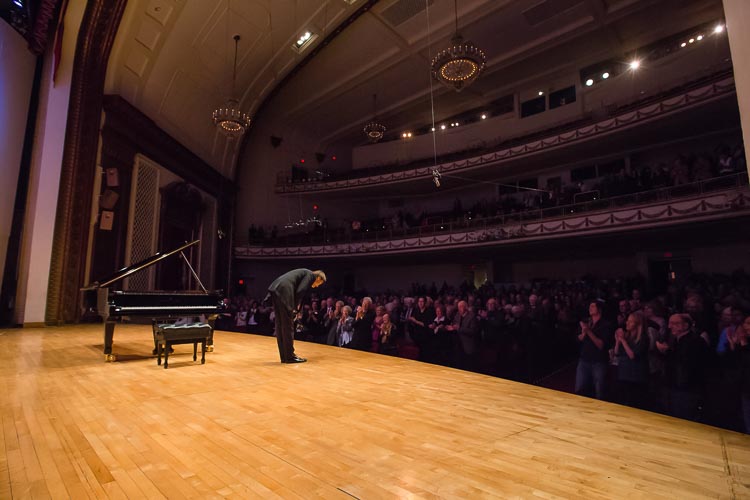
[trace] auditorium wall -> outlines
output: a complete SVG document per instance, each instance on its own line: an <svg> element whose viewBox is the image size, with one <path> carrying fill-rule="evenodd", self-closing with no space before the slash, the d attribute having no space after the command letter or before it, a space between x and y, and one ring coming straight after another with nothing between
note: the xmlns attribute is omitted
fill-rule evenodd
<svg viewBox="0 0 750 500"><path fill-rule="evenodd" d="M26 40L7 23L0 20L0 177L3 181L0 185L0 284L3 279L4 266L12 222L18 177L21 160L36 59L28 49Z"/></svg>

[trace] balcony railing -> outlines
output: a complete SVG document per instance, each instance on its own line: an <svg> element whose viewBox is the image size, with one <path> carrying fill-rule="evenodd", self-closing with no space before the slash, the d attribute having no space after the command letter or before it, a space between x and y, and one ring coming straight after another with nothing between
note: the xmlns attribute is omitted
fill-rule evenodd
<svg viewBox="0 0 750 500"><path fill-rule="evenodd" d="M520 144L511 143L500 146L492 151L477 155L469 154L458 159L441 162L439 166L440 171L446 173L454 173L483 167L565 145L610 133L620 128L631 127L635 124L649 121L661 116L730 94L735 91L734 77L723 72L713 76L714 80L697 87L690 87L680 90L680 94L673 96L663 96L657 101L640 103L633 109L616 110L616 115L595 122L577 126L573 129L563 132L549 131L540 138L529 139ZM384 183L401 182L430 177L435 166L431 164L420 164L411 168L399 168L385 172L369 173L365 171L349 174L357 177L323 179L313 178L293 182L284 176L278 176L275 191L279 193L321 192L354 188Z"/></svg>
<svg viewBox="0 0 750 500"><path fill-rule="evenodd" d="M309 255L321 253L329 255L415 248L420 245L435 246L457 243L469 243L572 230L654 221L658 218L689 216L704 213L714 213L731 207L711 197L748 187L748 174L744 172L681 185L572 204L504 214L492 217L445 219L431 224L405 228L391 228L375 231L328 230L323 228L308 234L285 235L259 243L240 243L234 248L237 257L257 257L270 255L289 256L303 253ZM738 199L732 202L745 208L750 196L738 192ZM396 241L405 243L395 246Z"/></svg>

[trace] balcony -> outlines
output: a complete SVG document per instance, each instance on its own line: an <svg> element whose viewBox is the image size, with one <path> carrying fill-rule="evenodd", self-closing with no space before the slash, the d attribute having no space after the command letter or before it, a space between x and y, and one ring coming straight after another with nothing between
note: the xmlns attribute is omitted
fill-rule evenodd
<svg viewBox="0 0 750 500"><path fill-rule="evenodd" d="M337 257L351 255L382 255L446 249L500 245L549 238L562 238L582 234L622 231L750 215L750 190L747 173L738 173L693 183L603 199L598 199L561 206L520 212L493 217L461 220L442 220L432 224L409 228L362 232L327 231L322 229L310 234L284 236L262 245L243 244L235 247L235 257L245 259L315 257Z"/></svg>
<svg viewBox="0 0 750 500"><path fill-rule="evenodd" d="M530 135L505 141L485 151L467 151L461 154L456 153L441 159L438 168L443 174L478 177L496 176L496 170L488 167L518 160L528 161L531 157L579 144L611 134L632 130L645 124L670 117L674 118L679 113L728 96L735 92L734 77L725 71L651 98L612 110L610 115L600 120L583 119ZM275 193L282 194L325 193L367 188L377 186L429 181L435 166L431 160L401 166L397 165L354 171L336 177L299 179L293 181L285 175L277 177ZM622 133L625 144L632 144L634 139ZM672 129L682 122L678 120Z"/></svg>

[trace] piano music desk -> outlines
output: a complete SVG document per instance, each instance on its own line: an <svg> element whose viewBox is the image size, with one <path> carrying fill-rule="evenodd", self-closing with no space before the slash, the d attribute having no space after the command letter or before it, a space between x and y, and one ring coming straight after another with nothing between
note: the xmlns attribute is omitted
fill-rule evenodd
<svg viewBox="0 0 750 500"><path fill-rule="evenodd" d="M181 344L188 344L192 343L194 348L193 355L193 361L197 361L197 344L201 342L201 364L205 364L205 354L207 350L207 343L209 339L213 337L213 329L209 324L203 323L194 323L185 325L163 324L154 324L154 338L157 348L158 365L161 365L161 361L162 353L164 353L164 368L168 369L168 359L170 350L172 345Z"/></svg>

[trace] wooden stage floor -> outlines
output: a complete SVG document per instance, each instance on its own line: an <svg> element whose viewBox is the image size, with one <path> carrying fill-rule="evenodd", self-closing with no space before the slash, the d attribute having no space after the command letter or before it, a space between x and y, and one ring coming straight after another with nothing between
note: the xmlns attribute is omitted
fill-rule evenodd
<svg viewBox="0 0 750 500"><path fill-rule="evenodd" d="M296 352L309 358L308 364L280 365L274 338L217 331L216 348L204 365L192 362L192 346L178 345L166 371L150 355L152 338L149 326L121 325L115 330L116 363L103 362L101 324L54 328L0 330L0 449L0 498L218 498L222 497L375 498L410 497L466 498L555 497L580 498L747 498L750 494L750 436L518 383L402 359L298 342Z"/></svg>

